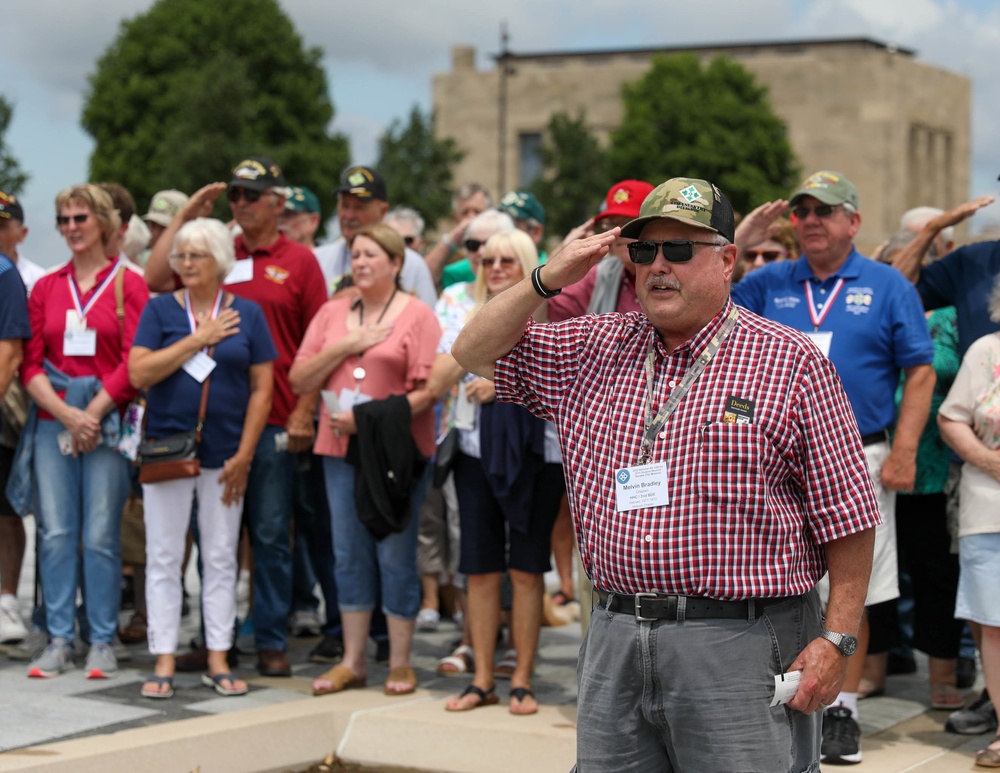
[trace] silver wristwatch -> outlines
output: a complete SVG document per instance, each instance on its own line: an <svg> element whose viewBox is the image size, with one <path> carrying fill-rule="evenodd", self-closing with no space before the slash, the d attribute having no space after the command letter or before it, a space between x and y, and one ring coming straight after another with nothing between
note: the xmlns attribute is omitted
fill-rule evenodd
<svg viewBox="0 0 1000 773"><path fill-rule="evenodd" d="M820 636L829 641L838 649L843 656L847 657L852 655L857 651L858 645L858 639L854 636L850 634L839 633L826 629L822 629Z"/></svg>

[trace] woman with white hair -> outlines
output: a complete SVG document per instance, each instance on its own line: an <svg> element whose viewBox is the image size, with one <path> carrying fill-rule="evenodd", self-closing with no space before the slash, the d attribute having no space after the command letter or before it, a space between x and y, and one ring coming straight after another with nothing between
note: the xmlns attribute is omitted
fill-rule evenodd
<svg viewBox="0 0 1000 773"><path fill-rule="evenodd" d="M1000 565L1000 449L1000 332L994 332L975 341L968 349L953 385L938 414L938 422L943 440L965 461L959 486L959 552L960 572L955 617L979 624L981 631L979 644L987 690L990 696L1000 696L1000 604L996 591ZM987 747L977 752L976 765L984 767L1000 768L1000 734ZM989 308L991 320L1000 322L1000 278L990 295Z"/></svg>
<svg viewBox="0 0 1000 773"><path fill-rule="evenodd" d="M224 697L247 693L247 684L230 674L225 657L232 645L236 608L237 551L243 499L251 460L270 411L273 386L273 360L278 356L260 306L223 290L222 282L235 262L232 236L222 222L200 217L185 224L177 233L169 265L181 278L183 289L152 299L142 314L129 359L129 377L134 386L148 390L145 439L160 439L193 430L198 425L204 383L208 378L207 401L198 449L199 476L143 484L147 542L146 590L149 650L157 657L154 673L142 686L143 697L171 698L182 601L181 569L191 500L197 493L200 548L203 567L202 602L209 669L201 681Z"/></svg>

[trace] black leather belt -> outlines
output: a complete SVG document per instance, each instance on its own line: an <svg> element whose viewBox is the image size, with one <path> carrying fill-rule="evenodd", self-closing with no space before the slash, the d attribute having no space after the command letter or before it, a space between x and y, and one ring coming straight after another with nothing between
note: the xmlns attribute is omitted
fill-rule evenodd
<svg viewBox="0 0 1000 773"><path fill-rule="evenodd" d="M754 621L765 607L786 601L789 597L751 599L736 601L724 601L701 597L694 597L649 593L639 593L631 595L611 594L598 590L598 607L609 611L633 615L639 621L667 620L680 621L687 619L739 619Z"/></svg>
<svg viewBox="0 0 1000 773"><path fill-rule="evenodd" d="M863 446L867 446L883 442L888 442L889 438L889 434L887 429L884 429L877 432L864 435L861 436Z"/></svg>

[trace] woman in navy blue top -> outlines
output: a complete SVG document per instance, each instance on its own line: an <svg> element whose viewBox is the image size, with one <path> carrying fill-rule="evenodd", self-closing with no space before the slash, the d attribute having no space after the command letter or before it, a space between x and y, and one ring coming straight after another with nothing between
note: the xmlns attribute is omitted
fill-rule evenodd
<svg viewBox="0 0 1000 773"><path fill-rule="evenodd" d="M204 380L209 379L208 400L199 449L200 476L143 485L146 525L148 633L149 650L157 656L155 674L142 685L142 695L151 698L171 697L182 599L181 567L192 499L197 492L200 553L203 566L202 604L209 669L202 682L222 695L246 694L247 685L230 674L225 658L232 645L236 608L237 549L243 496L254 451L270 411L273 386L273 360L278 356L260 306L225 291L221 284L235 262L232 235L220 221L200 217L184 225L177 234L169 264L180 277L184 289L152 299L142 314L129 359L129 376L133 386L148 389L145 438L157 439L196 428Z"/></svg>

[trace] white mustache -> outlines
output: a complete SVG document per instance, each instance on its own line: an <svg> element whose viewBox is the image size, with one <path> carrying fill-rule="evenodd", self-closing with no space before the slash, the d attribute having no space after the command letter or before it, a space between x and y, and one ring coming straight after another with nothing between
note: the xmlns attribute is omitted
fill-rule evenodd
<svg viewBox="0 0 1000 773"><path fill-rule="evenodd" d="M674 277L663 275L658 276L651 276L645 281L644 285L647 290L652 289L667 289L680 290L681 286L678 280Z"/></svg>

